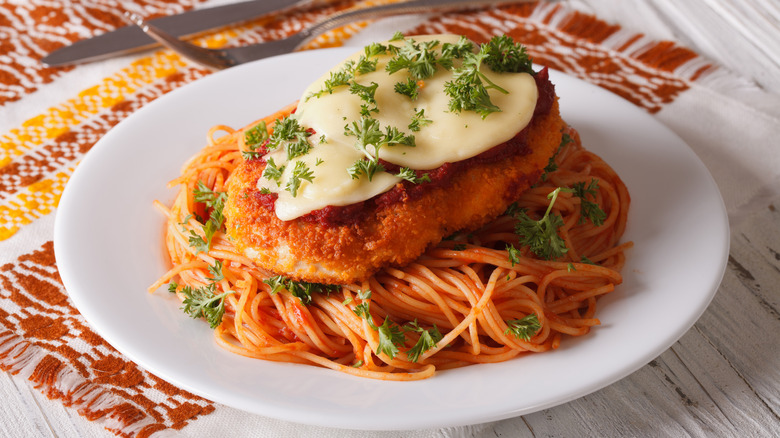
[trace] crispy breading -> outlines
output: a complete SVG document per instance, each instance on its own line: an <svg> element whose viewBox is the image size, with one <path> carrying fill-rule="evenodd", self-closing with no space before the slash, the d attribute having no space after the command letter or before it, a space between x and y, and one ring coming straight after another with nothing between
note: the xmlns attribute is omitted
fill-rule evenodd
<svg viewBox="0 0 780 438"><path fill-rule="evenodd" d="M282 222L262 201L256 186L264 168L262 160L248 160L235 170L228 181L228 199L224 211L228 233L239 250L261 267L296 280L332 284L345 284L363 280L385 266L401 266L415 260L430 246L456 231L476 229L498 216L524 191L536 181L561 142L561 131L565 126L555 101L549 114L535 117L528 128L528 142L530 153L484 164L474 164L453 176L450 184L425 191L419 198L409 199L376 209L356 224L336 226L300 219Z"/></svg>

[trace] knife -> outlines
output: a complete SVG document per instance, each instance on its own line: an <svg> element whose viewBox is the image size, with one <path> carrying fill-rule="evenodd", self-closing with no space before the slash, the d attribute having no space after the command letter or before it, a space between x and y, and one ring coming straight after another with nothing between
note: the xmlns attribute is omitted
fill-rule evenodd
<svg viewBox="0 0 780 438"><path fill-rule="evenodd" d="M314 0L253 0L244 2L194 10L174 15L154 19L149 22L178 37L184 37L222 26L249 20L268 13L288 9L300 3L312 2ZM45 65L52 67L88 62L147 49L159 44L136 26L125 26L88 39L81 40L52 52L41 60Z"/></svg>

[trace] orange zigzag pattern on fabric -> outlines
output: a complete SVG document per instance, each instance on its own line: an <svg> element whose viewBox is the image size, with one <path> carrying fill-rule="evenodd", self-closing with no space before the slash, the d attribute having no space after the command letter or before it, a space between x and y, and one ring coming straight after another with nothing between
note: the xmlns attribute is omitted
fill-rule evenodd
<svg viewBox="0 0 780 438"><path fill-rule="evenodd" d="M47 242L38 250L21 257L15 262L0 267L0 277L2 305L0 309L0 369L27 378L48 397L62 401L64 405L73 407L88 419L101 421L105 427L120 436L141 436L165 429L179 429L200 416L206 415L215 409L213 403L179 389L148 373L126 359L92 331L68 299L57 273L52 242Z"/></svg>

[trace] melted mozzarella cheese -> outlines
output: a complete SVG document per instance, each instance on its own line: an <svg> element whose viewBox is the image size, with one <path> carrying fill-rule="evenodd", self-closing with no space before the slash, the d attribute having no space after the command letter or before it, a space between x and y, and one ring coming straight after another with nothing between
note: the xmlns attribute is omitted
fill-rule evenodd
<svg viewBox="0 0 780 438"><path fill-rule="evenodd" d="M378 85L374 95L378 111L370 113L380 124L383 133L387 127L394 127L405 134L414 134L416 146L394 145L380 145L379 158L397 165L418 170L434 169L448 162L455 162L470 158L512 138L530 122L539 94L533 77L526 73L495 73L485 66L480 70L489 80L509 92L505 94L495 89L488 89L491 101L502 110L484 117L473 111L451 112L449 108L449 96L444 93L445 84L452 79L452 71L439 67L434 75L422 82L416 99L394 92L395 83L407 81L408 74L405 69L389 75L384 68L393 55L377 55L377 71L356 75L353 81L365 86ZM302 126L316 132L310 137L313 147L310 152L289 162L280 150L269 153L277 165L285 167L280 184L261 178L257 186L277 193L276 214L281 220L290 220L329 205L344 206L365 200L391 189L401 179L385 172L377 172L370 181L365 176L355 179L346 171L355 161L367 156L356 147L356 138L345 134L346 126L361 119L361 105L367 103L345 86L335 87L332 92L313 96L326 88L326 81L348 61L357 61L362 54L361 50L318 79L305 90L294 115ZM297 162L302 160L313 173L313 181L303 181L295 195L285 189ZM441 43L457 43L459 37L454 35L413 37L418 42L437 40ZM408 125L421 110L427 120L418 131L412 132ZM402 45L403 41L384 43ZM370 146L369 153L375 153Z"/></svg>

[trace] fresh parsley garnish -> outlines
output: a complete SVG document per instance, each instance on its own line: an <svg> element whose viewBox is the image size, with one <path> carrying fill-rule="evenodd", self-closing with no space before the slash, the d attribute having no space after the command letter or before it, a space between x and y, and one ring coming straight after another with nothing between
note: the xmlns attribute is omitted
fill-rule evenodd
<svg viewBox="0 0 780 438"><path fill-rule="evenodd" d="M462 55L464 60L461 66L454 71L452 81L448 81L445 85L445 93L450 96L449 109L454 112L473 111L481 115L483 119L493 112L502 111L497 106L493 104L488 93L489 88L505 94L509 93L490 80L480 69L483 63L496 72L524 72L533 74L531 63L523 46L514 43L510 37L504 36L498 36L492 38L489 42L481 45L479 52L464 51Z"/></svg>
<svg viewBox="0 0 780 438"><path fill-rule="evenodd" d="M285 166L278 167L274 161L273 157L269 157L266 163L265 169L262 174L262 177L271 181L274 181L279 186L281 179Z"/></svg>
<svg viewBox="0 0 780 438"><path fill-rule="evenodd" d="M508 256L512 266L514 266L518 263L520 262L521 253L519 249L516 248L512 245L510 244L506 246L507 253L508 251Z"/></svg>
<svg viewBox="0 0 780 438"><path fill-rule="evenodd" d="M352 179L357 179L364 175L371 181L376 172L380 172L385 170L384 166L379 162L368 159L358 159L347 169L347 173L351 176Z"/></svg>
<svg viewBox="0 0 780 438"><path fill-rule="evenodd" d="M433 40L425 42L418 42L413 39L404 39L404 45L397 49L396 56L389 60L386 66L386 71L390 74L392 74L405 69L414 80L426 79L432 76L436 72L437 65L441 64L441 58L436 53L435 49L439 44L439 40Z"/></svg>
<svg viewBox="0 0 780 438"><path fill-rule="evenodd" d="M428 173L423 174L419 178L416 173L413 169L406 167L402 167L399 171L395 176L399 177L412 183L417 184L425 182L431 182L431 179Z"/></svg>
<svg viewBox="0 0 780 438"><path fill-rule="evenodd" d="M208 270L211 275L208 280L214 283L224 280L223 267L223 262L220 260L216 260L214 265L208 267Z"/></svg>
<svg viewBox="0 0 780 438"><path fill-rule="evenodd" d="M488 55L482 50L475 54L470 52L464 56L464 63L454 71L452 80L445 83L445 93L450 97L449 108L451 112L473 111L479 114L484 119L491 113L501 111L499 107L493 104L487 90L491 88L508 95L508 92L488 79L480 70L481 64Z"/></svg>
<svg viewBox="0 0 780 438"><path fill-rule="evenodd" d="M601 226L606 218L606 214L601 208L597 202L592 201L587 197L590 196L595 200L599 189L598 180L593 177L587 187L585 186L585 182L578 182L573 184L574 194L581 199L581 214L580 221L581 223L588 219L596 226Z"/></svg>
<svg viewBox="0 0 780 438"><path fill-rule="evenodd" d="M425 329L419 326L416 320L408 323L403 328L407 331L411 331L420 333L420 336L416 344L406 352L408 359L412 362L417 362L422 354L435 346L443 337L435 324L434 323L432 329Z"/></svg>
<svg viewBox="0 0 780 438"><path fill-rule="evenodd" d="M224 222L224 217L223 213L224 205L227 199L227 193L214 191L207 187L202 181L198 181L197 187L193 190L194 200L199 203L203 203L210 212L208 220L203 225L203 232L205 237L202 237L190 229L189 245L195 248L200 252L207 252L211 246L212 239L215 233L220 230Z"/></svg>
<svg viewBox="0 0 780 438"><path fill-rule="evenodd" d="M412 120L408 126L409 131L417 132L423 127L429 125L433 122L431 119L427 119L424 112L424 109L420 109L415 112L415 114L412 118Z"/></svg>
<svg viewBox="0 0 780 438"><path fill-rule="evenodd" d="M206 319L212 329L216 328L221 322L225 309L225 296L235 293L232 290L218 295L215 293L216 287L216 283L211 283L203 287L193 288L189 286L183 286L180 292L186 297L182 303L182 310L193 318L198 318L202 317Z"/></svg>
<svg viewBox="0 0 780 438"><path fill-rule="evenodd" d="M540 178L540 181L546 181L549 173L553 172L559 168L556 161L557 157L563 147L574 141L568 133L562 133L561 141L555 153L549 158L547 166L543 169L543 173Z"/></svg>
<svg viewBox="0 0 780 438"><path fill-rule="evenodd" d="M392 359L399 351L398 347L403 345L405 341L405 336L401 327L394 323L387 317L381 326L376 326L370 313L370 302L366 301L356 306L353 311L357 316L365 320L373 330L377 331L379 339L376 354L384 353Z"/></svg>
<svg viewBox="0 0 780 438"><path fill-rule="evenodd" d="M290 177L284 189L291 193L293 197L297 197L297 192L303 179L311 183L314 178L314 174L303 161L297 161Z"/></svg>
<svg viewBox="0 0 780 438"><path fill-rule="evenodd" d="M377 327L379 338L379 342L377 347L376 354L384 353L392 359L400 352L398 347L403 345L405 341L405 336L401 327L394 323L388 318L386 318L381 326Z"/></svg>
<svg viewBox="0 0 780 438"><path fill-rule="evenodd" d="M300 125L296 117L291 115L276 121L273 132L269 138L268 145L268 150L273 150L279 147L284 147L286 151L288 161L307 153L311 148L308 138L312 134Z"/></svg>
<svg viewBox="0 0 780 438"><path fill-rule="evenodd" d="M505 334L513 334L518 338L527 341L541 329L541 325L536 314L532 313L520 319L515 319L506 321L508 327L505 331Z"/></svg>
<svg viewBox="0 0 780 438"><path fill-rule="evenodd" d="M377 105L374 95L379 85L375 82L371 82L371 85L362 85L356 82L352 82L349 87L349 92L357 96L366 103L361 105L361 115L364 117L370 117L370 113L379 111Z"/></svg>
<svg viewBox="0 0 780 438"><path fill-rule="evenodd" d="M399 94L407 96L412 100L416 100L418 96L419 92L419 82L410 77L404 82L399 82L395 83L394 87L394 91Z"/></svg>
<svg viewBox="0 0 780 438"><path fill-rule="evenodd" d="M341 286L334 285L297 281L288 278L281 275L277 275L262 281L271 287L271 294L276 294L283 290L287 290L292 295L300 300L302 304L307 305L311 303L312 293L330 293L338 290Z"/></svg>
<svg viewBox="0 0 780 438"><path fill-rule="evenodd" d="M261 144L268 139L268 135L267 126L264 120L259 122L259 123L248 129L244 133L244 143L252 149L257 146Z"/></svg>
<svg viewBox="0 0 780 438"><path fill-rule="evenodd" d="M522 245L527 245L533 253L542 258L548 260L552 260L557 259L568 252L565 242L557 233L558 228L564 224L562 217L557 214L551 214L552 208L562 188L558 187L547 196L551 200L545 213L542 218L538 220L534 220L527 215L525 211L518 212L515 216L518 220L515 226L515 232L518 236L519 240Z"/></svg>
<svg viewBox="0 0 780 438"><path fill-rule="evenodd" d="M513 72L511 73L523 72L533 74L532 66L532 62L527 53L525 47L518 43L515 43L512 38L506 35L500 35L492 38L489 42L484 45L484 50L486 54L485 62L494 72Z"/></svg>

